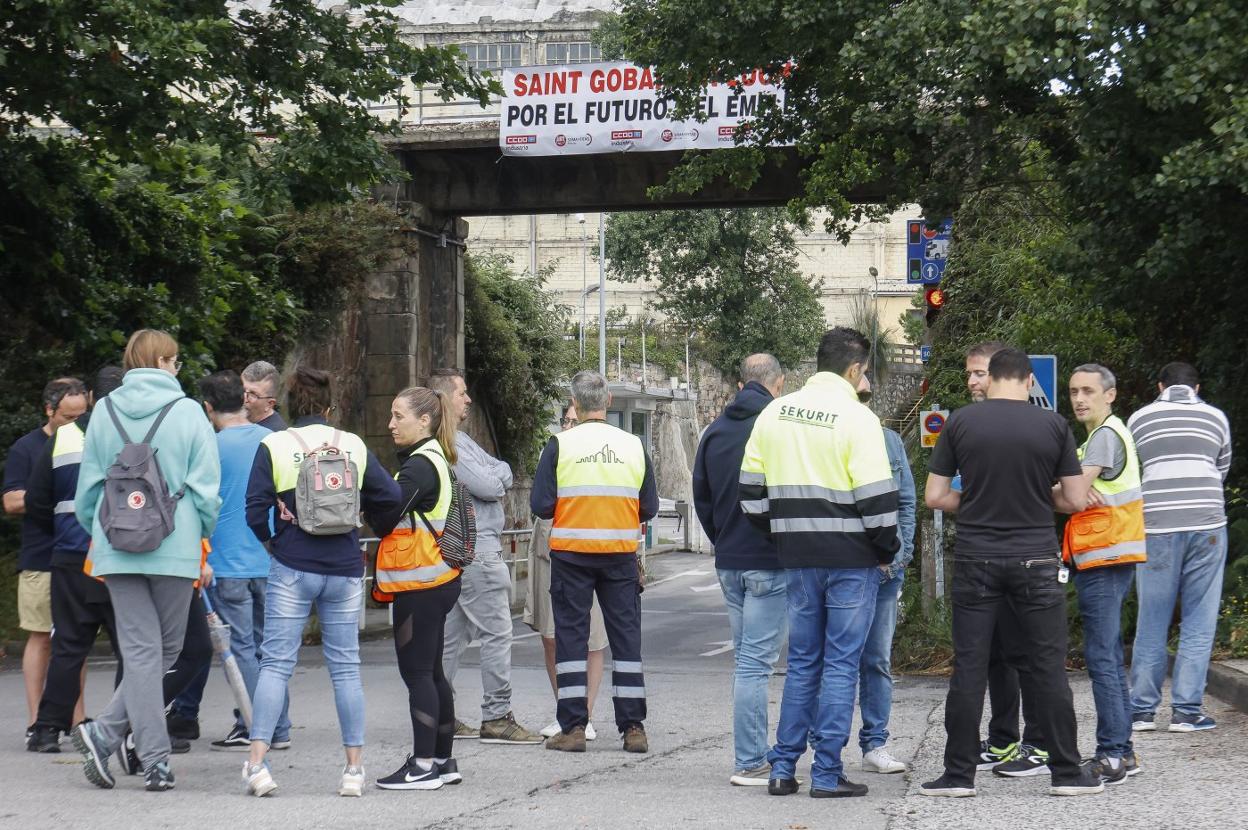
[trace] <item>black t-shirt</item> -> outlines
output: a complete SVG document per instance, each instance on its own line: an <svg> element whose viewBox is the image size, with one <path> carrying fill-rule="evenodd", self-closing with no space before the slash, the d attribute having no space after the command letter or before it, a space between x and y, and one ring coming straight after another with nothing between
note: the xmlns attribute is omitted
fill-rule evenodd
<svg viewBox="0 0 1248 830"><path fill-rule="evenodd" d="M962 496L957 518L957 554L973 556L1023 556L1056 554L1059 546L1055 528L1051 489L1060 477L1081 475L1082 469L1076 453L1076 443L1067 421L1058 414L1022 401L992 399L962 408L952 414L941 433L928 466L933 474L952 477L960 472L962 479Z"/></svg>
<svg viewBox="0 0 1248 830"><path fill-rule="evenodd" d="M3 484L3 493L18 490L24 490L34 465L42 459L44 447L49 437L40 427L18 439L10 448L5 464ZM21 544L18 560L18 570L49 571L54 537L29 515L22 515Z"/></svg>

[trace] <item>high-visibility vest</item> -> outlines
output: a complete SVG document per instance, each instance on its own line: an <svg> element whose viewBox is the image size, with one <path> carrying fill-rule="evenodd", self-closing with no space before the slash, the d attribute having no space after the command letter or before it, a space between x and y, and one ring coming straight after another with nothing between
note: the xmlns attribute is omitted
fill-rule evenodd
<svg viewBox="0 0 1248 830"><path fill-rule="evenodd" d="M557 498L550 540L551 550L591 554L635 553L640 539L639 498L646 472L646 456L641 442L637 437L606 423L594 421L584 423L555 435L558 447L558 459L556 471Z"/></svg>
<svg viewBox="0 0 1248 830"><path fill-rule="evenodd" d="M1126 426L1117 416L1111 415L1102 425L1092 432L1077 452L1081 460L1092 437L1100 429L1110 429L1122 440L1127 460L1120 474L1111 480L1097 477L1092 486L1100 495L1104 504L1073 514L1067 523L1063 537L1063 560L1082 570L1113 565L1145 562L1147 557L1146 552L1141 470L1133 438Z"/></svg>
<svg viewBox="0 0 1248 830"><path fill-rule="evenodd" d="M428 459L436 470L439 482L439 495L435 506L423 514L437 535L431 534L423 521L411 513L405 514L396 528L381 541L378 549L373 597L382 602L390 601L393 593L431 589L451 581L460 575L461 570L450 566L443 559L437 540L443 531L453 496L449 467L442 448L436 440L425 442L415 453Z"/></svg>
<svg viewBox="0 0 1248 830"><path fill-rule="evenodd" d="M351 484L358 489L362 487L368 460L368 452L363 440L353 433L337 429L327 424L313 423L283 431L271 432L262 439L262 444L269 448L275 491L279 494L296 488L304 451L295 434L310 448L318 448L325 444L336 445L356 467L357 475Z"/></svg>
<svg viewBox="0 0 1248 830"><path fill-rule="evenodd" d="M90 536L78 521L75 514L75 494L85 441L85 433L78 423L70 423L60 426L53 437L52 464L53 495L56 500L54 508L54 549L60 551L86 551L91 541Z"/></svg>

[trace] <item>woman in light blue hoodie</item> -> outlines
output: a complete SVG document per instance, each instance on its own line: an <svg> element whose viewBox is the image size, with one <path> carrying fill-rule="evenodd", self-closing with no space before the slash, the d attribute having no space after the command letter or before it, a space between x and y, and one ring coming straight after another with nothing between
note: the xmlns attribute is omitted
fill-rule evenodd
<svg viewBox="0 0 1248 830"><path fill-rule="evenodd" d="M211 535L219 512L220 467L215 434L200 406L185 396L175 376L180 365L177 342L165 332L146 329L133 333L124 352L124 384L105 399L100 408L112 407L112 413L101 412L88 424L75 502L76 517L92 535L91 574L104 579L114 606L119 644L125 668L123 680L106 709L93 721L80 724L71 737L84 758L86 778L101 788L113 788L115 781L108 768L108 758L120 746L128 728L132 728L148 791L172 789L175 781L168 762L170 744L165 723L161 679L177 658L183 644L194 581L201 573L201 540ZM113 548L100 521L106 474L125 443L113 419L114 414L131 441L140 442L166 406L168 411L150 442L171 494L183 493L175 503L173 530L154 551L136 554Z"/></svg>

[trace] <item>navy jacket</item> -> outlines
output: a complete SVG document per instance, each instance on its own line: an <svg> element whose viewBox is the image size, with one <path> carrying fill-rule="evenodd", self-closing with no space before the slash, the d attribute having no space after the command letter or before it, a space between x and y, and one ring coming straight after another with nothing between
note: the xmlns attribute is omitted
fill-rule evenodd
<svg viewBox="0 0 1248 830"><path fill-rule="evenodd" d="M759 382L751 381L745 385L724 411L703 433L695 458L692 481L694 505L705 532L714 546L716 568L734 570L780 570L776 549L768 534L750 522L741 509L738 499L738 484L744 451L757 416L774 398Z"/></svg>
<svg viewBox="0 0 1248 830"><path fill-rule="evenodd" d="M81 460L72 460L54 468L52 456L57 437L55 433L46 443L39 459L32 468L27 484L25 500L27 515L53 537L51 565L78 568L83 566L92 538L77 520L73 510ZM91 413L84 413L75 424L85 433Z"/></svg>

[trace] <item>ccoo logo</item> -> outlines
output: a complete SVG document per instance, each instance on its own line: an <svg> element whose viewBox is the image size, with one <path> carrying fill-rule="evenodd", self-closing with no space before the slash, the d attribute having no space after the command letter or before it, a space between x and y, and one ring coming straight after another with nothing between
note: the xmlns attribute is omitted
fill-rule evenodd
<svg viewBox="0 0 1248 830"><path fill-rule="evenodd" d="M147 501L145 495L139 491L132 491L127 498L127 505L132 509L138 510L144 508Z"/></svg>

